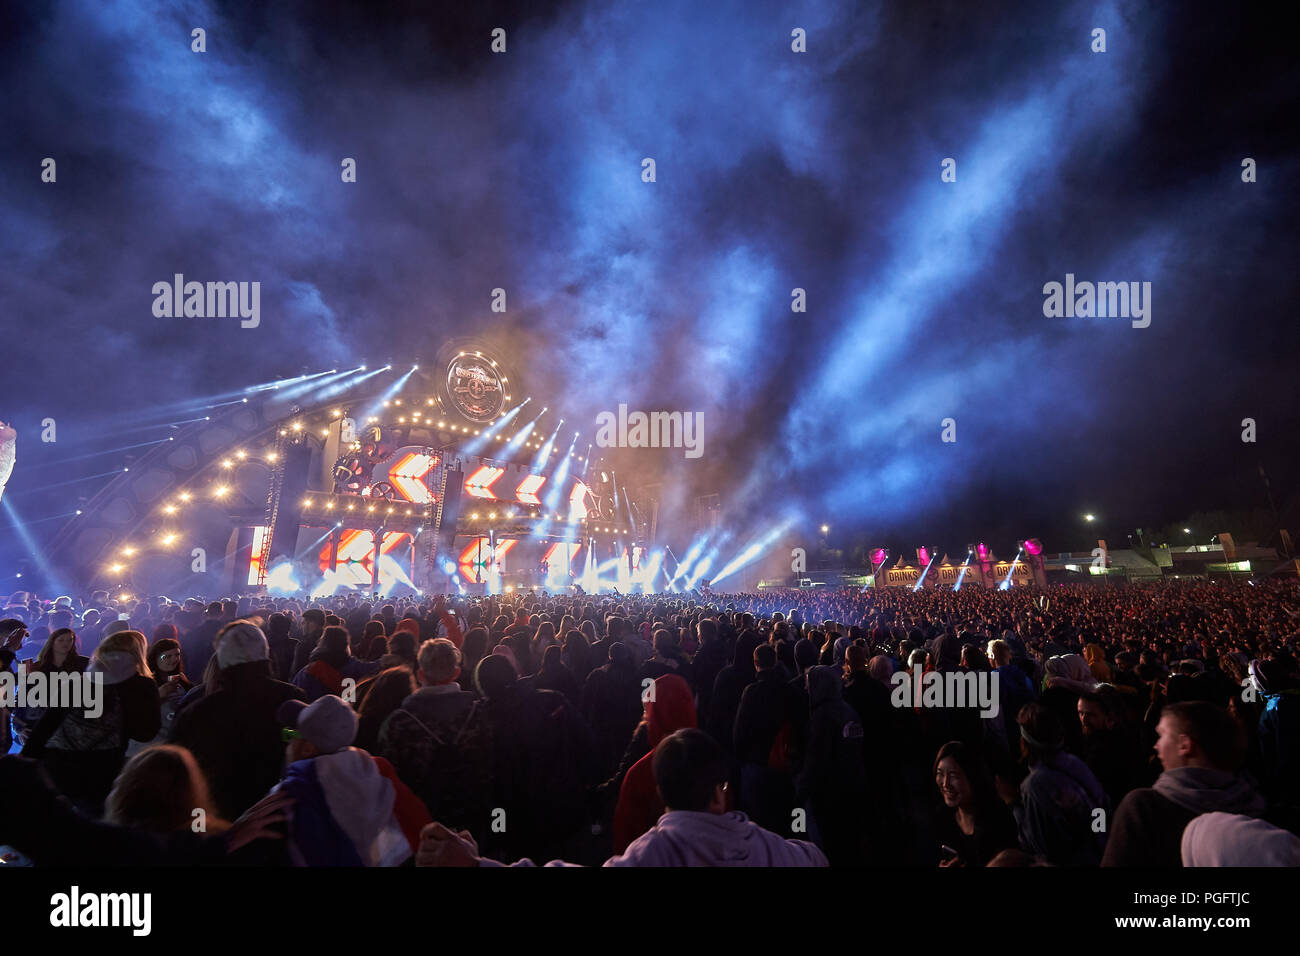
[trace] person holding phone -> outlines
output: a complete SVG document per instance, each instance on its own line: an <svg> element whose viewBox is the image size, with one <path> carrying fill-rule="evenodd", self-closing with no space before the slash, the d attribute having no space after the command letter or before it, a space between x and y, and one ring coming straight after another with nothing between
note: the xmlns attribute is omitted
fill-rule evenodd
<svg viewBox="0 0 1300 956"><path fill-rule="evenodd" d="M936 813L936 828L940 846L940 866L984 867L1001 850L1018 847L1017 829L1014 817L999 797L981 755L961 741L951 741L939 750L934 765L934 778L941 804Z"/></svg>

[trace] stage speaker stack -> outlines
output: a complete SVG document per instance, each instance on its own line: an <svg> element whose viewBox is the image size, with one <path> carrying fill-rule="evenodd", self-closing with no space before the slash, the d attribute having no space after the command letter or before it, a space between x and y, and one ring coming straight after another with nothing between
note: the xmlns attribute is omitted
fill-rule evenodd
<svg viewBox="0 0 1300 956"><path fill-rule="evenodd" d="M302 502L309 485L312 448L305 443L289 445L284 451L285 459L279 500L274 526L271 530L268 571L281 559L295 560L299 529L302 521Z"/></svg>
<svg viewBox="0 0 1300 956"><path fill-rule="evenodd" d="M434 580L438 580L445 576L442 567L443 560L456 561L454 553L455 537L461 505L464 476L463 470L449 468L446 473L446 478L441 518L438 530L434 558L437 566L434 572Z"/></svg>

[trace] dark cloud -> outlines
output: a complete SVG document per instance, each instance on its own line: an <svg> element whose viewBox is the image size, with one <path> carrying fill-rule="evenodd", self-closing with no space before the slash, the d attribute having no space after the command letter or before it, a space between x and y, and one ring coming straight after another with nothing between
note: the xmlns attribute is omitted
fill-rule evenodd
<svg viewBox="0 0 1300 956"><path fill-rule="evenodd" d="M1050 546L1077 533L1077 511L1098 510L1117 528L1174 520L1197 508L1262 506L1261 460L1284 501L1300 475L1290 444L1298 418L1294 381L1296 66L1285 35L1263 8L1148 4L498 3L112 4L5 5L0 26L6 144L0 156L6 389L0 408L23 432L11 493L30 521L66 510L65 491L40 493L55 460L128 441L105 433L161 404L347 362L429 358L449 338L473 335L501 347L535 392L573 423L619 405L704 411L706 455L620 452L621 473L661 482L677 500L718 490L734 522L773 523L788 510L879 534L947 542L1038 533ZM263 324L154 318L150 287L180 271L190 278L261 281ZM1070 272L1087 279L1153 282L1153 324L1044 318L1041 286ZM38 443L40 419L59 420L57 447ZM1259 444L1240 443L1240 419L1259 420ZM1259 160L1259 183L1240 183L1241 157ZM39 183L42 157L58 159L58 184ZM489 32L507 28L509 53L490 54ZM340 183L341 158L357 158L359 182ZM207 29L207 54L189 52L191 27ZM809 53L790 53L790 30L807 29ZM492 314L489 293L506 287L510 313ZM939 442L941 418L958 420L957 444ZM808 313L790 313L791 288L807 289ZM1107 53L1088 51L1092 27L1107 29ZM940 183L940 160L957 159L958 182ZM658 182L640 182L644 156L656 158ZM90 460L86 475L112 467L113 458Z"/></svg>

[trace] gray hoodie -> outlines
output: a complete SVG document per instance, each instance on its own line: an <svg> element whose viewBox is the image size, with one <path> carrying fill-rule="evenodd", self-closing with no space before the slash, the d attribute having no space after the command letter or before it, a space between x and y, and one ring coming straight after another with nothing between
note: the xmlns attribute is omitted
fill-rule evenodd
<svg viewBox="0 0 1300 956"><path fill-rule="evenodd" d="M825 867L829 864L823 852L810 842L785 839L760 827L741 812L721 814L696 811L669 811L661 816L656 825L632 843L624 854L605 861L605 867ZM502 864L483 858L481 866L498 866ZM513 866L534 866L533 861L524 859ZM553 867L569 865L559 860L545 864Z"/></svg>
<svg viewBox="0 0 1300 956"><path fill-rule="evenodd" d="M1259 817L1265 809L1265 799L1240 774L1208 768L1182 767L1163 771L1152 788L1162 796L1181 807L1199 814L1215 811L1242 814L1252 817Z"/></svg>

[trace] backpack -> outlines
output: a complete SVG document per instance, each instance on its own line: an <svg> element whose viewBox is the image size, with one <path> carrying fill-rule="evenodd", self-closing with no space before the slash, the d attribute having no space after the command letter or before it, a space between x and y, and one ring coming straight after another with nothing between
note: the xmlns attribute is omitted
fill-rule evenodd
<svg viewBox="0 0 1300 956"><path fill-rule="evenodd" d="M425 804L432 818L453 829L472 828L476 831L486 826L493 799L493 755L491 727L480 701L475 701L463 717L426 723L404 708L394 711L381 732L382 754L396 766L399 776ZM409 726L394 728L400 720Z"/></svg>

